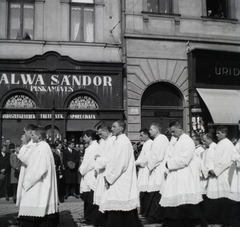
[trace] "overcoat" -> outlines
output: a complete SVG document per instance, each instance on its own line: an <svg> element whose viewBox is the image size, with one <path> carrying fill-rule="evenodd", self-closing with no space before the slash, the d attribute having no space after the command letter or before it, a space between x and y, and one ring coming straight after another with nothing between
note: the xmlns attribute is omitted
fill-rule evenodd
<svg viewBox="0 0 240 227"><path fill-rule="evenodd" d="M63 163L65 170L64 172L65 176L65 183L70 184L77 184L78 182L78 175L79 157L79 152L74 149L73 148L71 153L68 148L63 150ZM68 163L70 162L71 160L74 164L75 162L75 167L72 169L70 168Z"/></svg>

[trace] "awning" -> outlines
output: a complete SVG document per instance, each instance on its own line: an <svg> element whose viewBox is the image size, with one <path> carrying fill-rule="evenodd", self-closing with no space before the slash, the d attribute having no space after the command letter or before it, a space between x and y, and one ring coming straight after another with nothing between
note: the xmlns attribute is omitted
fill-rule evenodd
<svg viewBox="0 0 240 227"><path fill-rule="evenodd" d="M205 103L208 108L214 122L214 123L219 124L237 124L240 119L240 90L235 90L213 89L207 89L197 88L197 91Z"/></svg>

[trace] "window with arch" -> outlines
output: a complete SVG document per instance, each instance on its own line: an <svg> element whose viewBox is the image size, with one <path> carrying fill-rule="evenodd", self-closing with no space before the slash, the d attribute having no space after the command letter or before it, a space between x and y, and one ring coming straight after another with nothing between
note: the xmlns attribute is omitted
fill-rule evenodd
<svg viewBox="0 0 240 227"><path fill-rule="evenodd" d="M68 106L69 109L99 109L98 103L92 98L89 96L85 95L81 95L76 97L72 100L71 101Z"/></svg>
<svg viewBox="0 0 240 227"><path fill-rule="evenodd" d="M71 0L70 9L70 41L79 42L94 42L94 0Z"/></svg>
<svg viewBox="0 0 240 227"><path fill-rule="evenodd" d="M8 38L11 39L20 39L31 40L33 39L34 23L34 0L9 0L8 9L8 16L9 14L8 21Z"/></svg>
<svg viewBox="0 0 240 227"><path fill-rule="evenodd" d="M32 109L36 108L36 104L35 103L30 97L23 94L18 94L11 96L4 104L4 108L13 109Z"/></svg>

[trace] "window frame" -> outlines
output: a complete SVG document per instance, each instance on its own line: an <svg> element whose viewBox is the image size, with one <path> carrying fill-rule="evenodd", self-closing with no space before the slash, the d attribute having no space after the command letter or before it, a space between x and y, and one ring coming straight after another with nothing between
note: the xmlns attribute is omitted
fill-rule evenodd
<svg viewBox="0 0 240 227"><path fill-rule="evenodd" d="M25 3L31 3L33 6L33 35L32 39L27 39L30 40L34 40L34 36L35 20L35 0L8 0L8 14L7 31L7 38L10 39L11 27L11 4L14 3L19 3L20 5L20 31L21 33L19 38L13 39L14 40L28 40L23 37L24 24L24 7L23 7Z"/></svg>
<svg viewBox="0 0 240 227"><path fill-rule="evenodd" d="M226 3L227 7L226 12L228 16L223 18L211 16L208 16L207 1L209 0L202 0L202 15L204 15L200 18L203 18L205 20L219 21L232 22L234 23L238 21L236 18L235 5L235 0L226 0Z"/></svg>
<svg viewBox="0 0 240 227"><path fill-rule="evenodd" d="M154 14L165 15L173 15L174 13L174 7L175 1L173 0L167 0L170 2L169 11L170 12L164 13L165 12L160 12L160 1L162 0L156 0L158 4L158 12L154 12L148 11L147 7L148 1L149 0L144 0L144 13Z"/></svg>
<svg viewBox="0 0 240 227"><path fill-rule="evenodd" d="M95 2L91 3L77 2L72 2L72 1L70 2L69 13L70 17L69 22L70 22L69 29L69 41L72 42L79 42L90 43L94 43L95 41ZM93 40L92 42L88 42L83 39L85 39L84 26L84 7L91 7L93 10ZM71 34L72 32L71 28L72 22L72 7L81 7L81 11L80 30L80 40L72 40Z"/></svg>

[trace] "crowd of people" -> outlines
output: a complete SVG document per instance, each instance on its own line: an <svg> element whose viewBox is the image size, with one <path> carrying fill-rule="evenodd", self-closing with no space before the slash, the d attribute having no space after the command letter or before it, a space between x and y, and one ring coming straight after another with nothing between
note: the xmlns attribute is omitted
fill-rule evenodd
<svg viewBox="0 0 240 227"><path fill-rule="evenodd" d="M46 138L46 132L44 128L30 124L25 127L21 146L12 144L8 138L1 148L0 161L0 193L9 201L9 193L12 193L12 199L19 207L19 214L20 226L57 226L59 201L64 202L70 195L84 200L84 217L80 222L96 226L115 227L139 227L143 226L139 218L137 208L140 207L139 213L148 219L149 223L163 223L163 227L184 227L207 226L213 224L218 224L222 226L240 226L240 218L238 214L240 210L240 139L235 145L227 138L228 130L226 126L219 126L216 130L216 137L218 141L214 141L214 135L208 133L191 137L185 133L179 121L174 121L169 124L170 140L161 132L161 128L158 123L152 123L148 129L144 128L140 130L140 143L132 143L125 134L126 124L120 120L113 123L111 127L101 122L94 129L84 131L79 141L71 140L57 141L52 145Z"/></svg>

